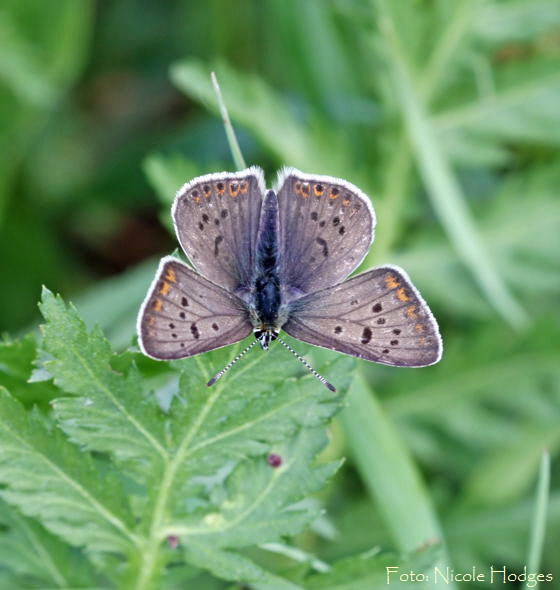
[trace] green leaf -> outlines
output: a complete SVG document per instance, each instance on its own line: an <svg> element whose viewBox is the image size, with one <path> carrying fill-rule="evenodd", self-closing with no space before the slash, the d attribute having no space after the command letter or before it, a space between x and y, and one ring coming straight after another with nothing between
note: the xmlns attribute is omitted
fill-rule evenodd
<svg viewBox="0 0 560 590"><path fill-rule="evenodd" d="M412 571L417 575L426 575L433 580L433 569L436 563L440 546L432 545L406 557L399 556L392 554L379 554L379 550L372 550L365 553L348 557L335 562L328 573L309 575L305 581L306 590L363 590L367 588L381 588L387 585L398 588L417 587L414 583L409 580L400 582L400 575L409 575Z"/></svg>
<svg viewBox="0 0 560 590"><path fill-rule="evenodd" d="M303 590L303 588L265 570L247 558L236 553L219 550L210 545L191 542L184 549L185 558L191 563L207 569L219 578L249 584L256 590Z"/></svg>
<svg viewBox="0 0 560 590"><path fill-rule="evenodd" d="M342 397L331 392L309 374L296 378L291 375L301 372L300 365L286 350L277 345L268 352L254 351L252 358L245 359L209 392L201 386L227 362L234 352L208 355L188 362L189 370L183 371L180 383L180 395L185 399L183 403L176 401L174 408L177 418L173 425L178 440L188 441L189 447L183 450L187 463L184 472L188 482L193 473L208 474L226 461L264 452L272 445L294 435L301 426L310 427L326 422L340 407ZM314 359L327 359L316 366L321 373L332 375L337 386L343 391L347 387L354 359L320 351L315 353ZM297 343L298 350L306 349L301 343ZM255 370L256 363L262 366L262 370Z"/></svg>
<svg viewBox="0 0 560 590"><path fill-rule="evenodd" d="M127 552L137 540L131 530L132 520L125 496L112 476L101 477L87 454L81 452L65 440L57 429L48 430L37 414L28 416L20 404L2 387L0 393L0 481L5 487L0 494L5 501L17 507L28 516L38 518L47 529L74 545L87 547L90 551L110 551Z"/></svg>
<svg viewBox="0 0 560 590"><path fill-rule="evenodd" d="M0 565L23 578L20 587L52 586L59 588L79 587L84 586L94 579L93 569L84 556L50 533L34 520L23 516L17 511L0 502L0 523L6 528L0 532Z"/></svg>
<svg viewBox="0 0 560 590"><path fill-rule="evenodd" d="M473 27L475 34L481 39L488 43L497 44L512 40L523 40L532 41L545 32L552 30L560 25L560 9L556 0L533 0L529 2L522 0L516 0L507 2L490 2L480 5L476 12Z"/></svg>
<svg viewBox="0 0 560 590"><path fill-rule="evenodd" d="M247 460L241 463L226 480L223 493L214 497L212 509L202 515L196 514L182 521L178 521L168 528L168 533L182 536L188 547L191 537L217 548L242 547L277 540L284 535L293 535L301 531L307 523L318 516L316 505L307 504L296 507L295 503L324 486L326 482L339 467L340 462L333 462L310 467L317 453L327 444L323 427L303 429L296 438L275 446L272 451L281 458L282 464L276 468L269 465L265 457Z"/></svg>
<svg viewBox="0 0 560 590"><path fill-rule="evenodd" d="M61 299L55 297L45 288L40 308L47 322L43 327L43 347L54 359L45 362L44 366L54 378L55 383L63 390L76 396L60 398L53 403L54 413L61 427L71 439L88 449L110 453L119 461L125 462L143 470L158 467L167 459L167 453L163 440L163 416L146 392L138 371L133 366L126 376L117 373L111 368L112 353L108 343L97 328L89 334L74 308L66 308Z"/></svg>
<svg viewBox="0 0 560 590"><path fill-rule="evenodd" d="M325 441L320 430L312 430L309 438L305 438L307 430L298 431L303 425L320 427L340 406L340 398L307 373L298 378L291 377L301 366L279 345L265 355L261 350L234 369L209 390L204 383L238 353L239 347L230 347L174 364L184 369L181 379L180 396L172 405L171 456L161 477L157 474L149 484L152 495L148 509L150 525L148 548L142 555L145 567L136 581L139 589L149 588L157 576L159 544L170 535L187 535L189 542L209 539L220 546L243 546L276 539L278 535L297 532L317 514L315 508L303 508L294 511L280 510L323 484L336 467L332 464L312 469L308 464ZM348 370L354 360L322 352L315 356L325 361L316 365L319 370L339 375L338 385L343 388L349 379ZM266 461L264 452L284 453L289 469L276 472ZM300 483L290 481L291 477L299 477ZM261 366L257 371L255 365L260 362Z"/></svg>
<svg viewBox="0 0 560 590"><path fill-rule="evenodd" d="M0 384L5 387L24 404L37 403L46 403L58 394L58 390L50 383L44 382L37 383L32 381L33 365L37 352L37 345L35 335L29 334L20 339L12 340L6 338L0 342Z"/></svg>
<svg viewBox="0 0 560 590"><path fill-rule="evenodd" d="M506 176L479 208L478 224L481 235L496 260L505 279L529 303L528 308L532 316L550 308L548 303L560 289L560 260L556 254L560 249L560 234L557 223L557 199L556 192L559 179L557 160L552 167L536 166L525 172L514 173ZM394 261L408 270L429 302L453 315L489 317L489 307L477 292L472 280L465 276L457 256L449 249L447 241L442 235L437 235L431 230L420 235L414 249L392 255Z"/></svg>

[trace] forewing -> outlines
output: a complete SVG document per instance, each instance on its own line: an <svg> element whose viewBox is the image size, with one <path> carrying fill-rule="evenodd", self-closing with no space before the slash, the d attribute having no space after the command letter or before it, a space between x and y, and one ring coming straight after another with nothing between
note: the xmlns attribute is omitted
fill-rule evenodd
<svg viewBox="0 0 560 590"><path fill-rule="evenodd" d="M150 357L163 360L187 357L218 348L234 343L246 337L252 330L243 301L233 294L212 283L184 264L176 259L168 257L162 260L153 283L139 313L137 329L141 350Z"/></svg>
<svg viewBox="0 0 560 590"><path fill-rule="evenodd" d="M262 170L256 166L237 173L224 173L212 174L196 178L182 187L178 192L173 206L172 213L179 242L195 268L208 279L230 291L248 289L254 266L256 241L262 200L264 193L264 180Z"/></svg>
<svg viewBox="0 0 560 590"><path fill-rule="evenodd" d="M309 343L380 363L399 366L418 367L434 364L441 358L442 345L437 324L427 305L402 269L387 266L368 271L338 285L304 297L294 302L292 313L283 328L291 336Z"/></svg>
<svg viewBox="0 0 560 590"><path fill-rule="evenodd" d="M348 276L360 263L366 254L373 239L375 215L369 198L355 186L343 180L331 177L304 174L292 168L281 170L278 181L279 223L280 227L281 277L292 294L310 293L338 283Z"/></svg>

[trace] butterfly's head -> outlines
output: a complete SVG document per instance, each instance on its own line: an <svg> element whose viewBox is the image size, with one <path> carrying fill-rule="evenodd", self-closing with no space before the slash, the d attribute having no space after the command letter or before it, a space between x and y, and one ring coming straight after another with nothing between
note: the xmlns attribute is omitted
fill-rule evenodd
<svg viewBox="0 0 560 590"><path fill-rule="evenodd" d="M261 346L263 350L268 350L270 343L278 338L279 330L269 327L262 326L254 329L254 333L255 337Z"/></svg>

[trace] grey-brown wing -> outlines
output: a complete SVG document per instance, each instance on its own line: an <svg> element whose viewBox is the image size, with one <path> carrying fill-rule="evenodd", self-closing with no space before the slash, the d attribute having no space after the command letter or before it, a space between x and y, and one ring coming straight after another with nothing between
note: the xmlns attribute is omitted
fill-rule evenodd
<svg viewBox="0 0 560 590"><path fill-rule="evenodd" d="M293 310L283 329L292 336L305 342L369 360L389 365L416 367L431 365L439 361L442 353L442 344L437 324L427 305L402 269L390 266L371 270L333 287L311 294L293 302Z"/></svg>
<svg viewBox="0 0 560 590"><path fill-rule="evenodd" d="M225 346L240 341L251 333L252 329L244 304L241 299L209 281L180 261L168 256L161 261L155 279L139 312L137 327L140 348L146 355L159 360L183 358Z"/></svg>
<svg viewBox="0 0 560 590"><path fill-rule="evenodd" d="M310 293L341 282L360 264L366 254L373 239L375 220L375 215L369 198L355 186L343 180L326 176L308 175L292 168L281 170L278 180L278 192L281 260L280 277L292 293Z"/></svg>
<svg viewBox="0 0 560 590"><path fill-rule="evenodd" d="M256 241L262 201L264 193L264 180L262 170L257 167L252 167L240 172L232 173L225 172L198 177L185 185L178 191L172 211L177 237L183 249L194 266L201 274L217 284L232 292L239 288L248 289L254 268Z"/></svg>

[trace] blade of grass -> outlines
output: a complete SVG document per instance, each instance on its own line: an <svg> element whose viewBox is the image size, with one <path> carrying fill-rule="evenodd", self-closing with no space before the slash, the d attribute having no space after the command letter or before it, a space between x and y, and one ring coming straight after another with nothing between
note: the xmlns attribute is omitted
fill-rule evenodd
<svg viewBox="0 0 560 590"><path fill-rule="evenodd" d="M546 449L542 456L538 481L535 505L535 511L531 527L529 549L527 563L529 572L538 572L540 567L544 543L546 528L546 519L548 507L550 484L550 455Z"/></svg>
<svg viewBox="0 0 560 590"><path fill-rule="evenodd" d="M419 93L412 80L397 33L383 2L379 1L375 3L379 10L380 18L380 27L386 42L396 94L396 98L400 101L404 118L410 137L420 174L428 190L428 194L435 211L455 248L465 264L496 311L512 326L519 329L527 325L528 321L526 313L506 287L485 248L466 204L464 195L448 161L437 142L436 135L422 104Z"/></svg>
<svg viewBox="0 0 560 590"><path fill-rule="evenodd" d="M363 268L383 262L398 239L403 221L402 212L409 194L412 168L412 155L407 132L404 127L398 130L398 137L395 143L396 149L392 150L386 170L383 197L379 204L380 210L379 219L384 221L376 230L376 244L366 258ZM417 76L420 94L425 104L429 104L435 95L459 46L460 46L472 17L472 1L462 0L453 12L450 20L421 74Z"/></svg>
<svg viewBox="0 0 560 590"><path fill-rule="evenodd" d="M211 78L221 115L232 156L237 170L244 170L247 166L244 159L232 125L228 113L215 72L211 72Z"/></svg>
<svg viewBox="0 0 560 590"><path fill-rule="evenodd" d="M443 572L450 563L446 553L441 529L424 484L397 432L362 376L358 374L353 381L349 393L349 404L340 414L353 458L371 497L375 500L381 514L398 550L404 553L411 553L423 545L439 541L443 544L442 555L436 564ZM430 576L430 582L423 582L423 588L430 588L435 581ZM454 588L451 581L446 587Z"/></svg>

